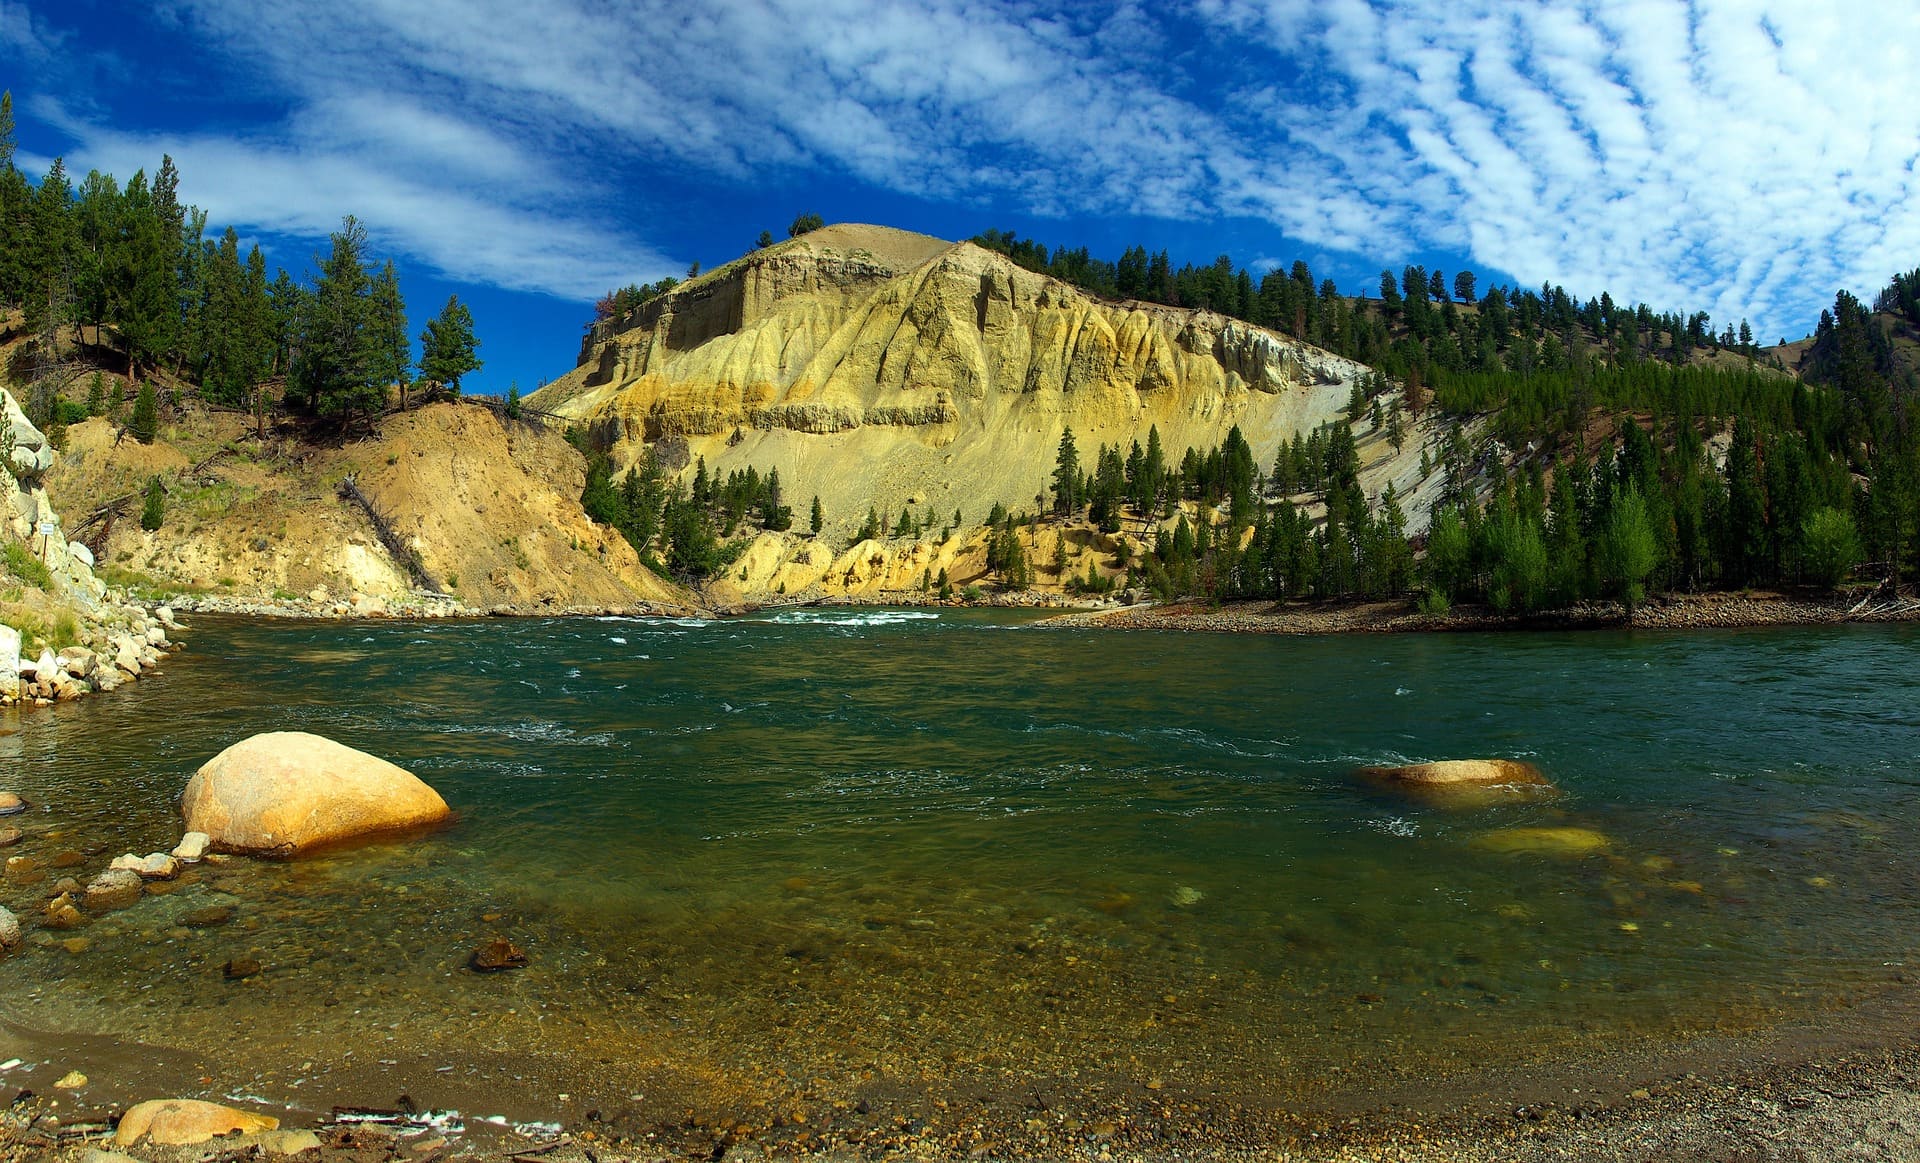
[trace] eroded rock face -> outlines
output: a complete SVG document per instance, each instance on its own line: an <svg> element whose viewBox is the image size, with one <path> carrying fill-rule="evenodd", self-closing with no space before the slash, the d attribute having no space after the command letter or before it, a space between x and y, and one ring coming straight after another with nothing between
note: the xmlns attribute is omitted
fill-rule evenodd
<svg viewBox="0 0 1920 1163"><path fill-rule="evenodd" d="M245 1134L278 1129L279 1119L192 1099L164 1099L143 1102L128 1110L119 1123L115 1136L115 1143L123 1147L132 1146L144 1138L157 1145L195 1145L236 1131Z"/></svg>
<svg viewBox="0 0 1920 1163"><path fill-rule="evenodd" d="M10 393L0 390L0 425L10 430L11 442L11 463L4 466L12 475L23 480L35 480L52 465L54 453L44 434L30 421Z"/></svg>
<svg viewBox="0 0 1920 1163"><path fill-rule="evenodd" d="M447 804L431 787L396 765L325 738L304 732L271 732L238 742L204 764L189 781L181 800L187 831L206 833L215 851L286 857L362 837L404 832L436 825L451 816Z"/></svg>
<svg viewBox="0 0 1920 1163"><path fill-rule="evenodd" d="M593 330L576 369L531 397L532 405L580 421L624 470L644 445L685 443L713 469L777 460L788 489L822 495L831 525L856 522L873 498L923 493L976 510L998 499L1012 506L1045 490L1061 432L1075 430L1086 458L1103 442L1143 441L1154 426L1171 453L1217 445L1235 424L1266 459L1275 443L1338 415L1362 367L1291 337L1205 311L1096 298L982 248L874 226L836 225L730 263Z"/></svg>

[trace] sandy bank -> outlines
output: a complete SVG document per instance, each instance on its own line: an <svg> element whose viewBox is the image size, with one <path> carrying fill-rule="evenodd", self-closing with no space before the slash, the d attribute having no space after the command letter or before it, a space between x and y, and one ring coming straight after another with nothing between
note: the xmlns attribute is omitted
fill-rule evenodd
<svg viewBox="0 0 1920 1163"><path fill-rule="evenodd" d="M1599 629L1690 630L1775 626L1910 621L1920 620L1920 601L1879 600L1862 604L1856 599L1754 592L1663 596L1630 612L1618 603L1593 603L1523 615L1503 614L1486 607L1459 605L1445 615L1423 614L1408 600L1350 603L1233 603L1217 606L1192 601L1072 613L1049 621L1049 625L1263 634L1312 635L1316 634Z"/></svg>

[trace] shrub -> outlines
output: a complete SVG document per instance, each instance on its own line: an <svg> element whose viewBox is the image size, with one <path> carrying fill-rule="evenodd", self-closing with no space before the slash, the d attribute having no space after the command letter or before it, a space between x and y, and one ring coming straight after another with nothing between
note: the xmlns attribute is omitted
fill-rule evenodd
<svg viewBox="0 0 1920 1163"><path fill-rule="evenodd" d="M140 522L142 529L150 532L156 531L161 527L165 510L165 490L159 478L156 476L151 479L146 491Z"/></svg>
<svg viewBox="0 0 1920 1163"><path fill-rule="evenodd" d="M52 577L46 566L23 543L9 540L0 550L0 559L3 559L8 570L26 584L44 589L51 589Z"/></svg>

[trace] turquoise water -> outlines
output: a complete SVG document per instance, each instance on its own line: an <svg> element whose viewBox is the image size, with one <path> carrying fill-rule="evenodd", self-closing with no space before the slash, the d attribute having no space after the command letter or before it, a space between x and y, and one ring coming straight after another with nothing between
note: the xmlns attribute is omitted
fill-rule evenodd
<svg viewBox="0 0 1920 1163"><path fill-rule="evenodd" d="M1051 629L1001 613L819 610L720 622L595 619L437 623L262 623L202 618L161 680L8 721L0 761L37 805L23 852L81 851L88 872L121 851L167 848L177 836L176 796L197 764L257 730L309 729L397 761L439 788L461 819L430 839L285 863L205 866L175 892L91 923L76 954L45 930L8 964L10 1016L45 1029L103 1029L260 1063L388 1053L396 1061L515 1049L620 1080L679 1076L717 1095L842 1094L880 1078L937 1093L1028 1086L1166 1085L1281 1104L1352 1098L1401 1080L1461 1078L1489 1062L1540 1067L1828 1014L1882 991L1920 944L1920 681L1911 626L1673 635L1599 633L1268 638ZM1562 789L1560 797L1461 812L1394 799L1354 780L1356 767L1474 755L1526 758ZM1501 854L1483 838L1511 827L1585 828L1608 838L1599 854ZM527 947L533 968L492 978L462 970L467 951L496 932ZM0 885L0 902L37 916L45 883ZM235 920L206 930L183 924L187 911L226 903ZM229 984L218 966L254 956L266 972Z"/></svg>

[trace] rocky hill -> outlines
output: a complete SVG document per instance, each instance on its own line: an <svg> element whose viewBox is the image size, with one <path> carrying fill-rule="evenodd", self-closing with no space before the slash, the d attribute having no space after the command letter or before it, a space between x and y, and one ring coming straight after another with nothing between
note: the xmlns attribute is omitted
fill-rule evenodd
<svg viewBox="0 0 1920 1163"><path fill-rule="evenodd" d="M386 417L369 438L321 446L278 435L257 441L245 415L187 407L172 415L153 444L141 444L104 417L71 426L66 449L45 473L46 493L77 534L94 541L105 577L138 588L373 612L396 607L458 609L685 608L690 596L647 571L621 536L588 520L577 502L586 470L580 454L544 426L507 421L477 403L443 402ZM155 531L141 527L144 491L157 478L164 492L164 512ZM349 479L366 505L342 497L341 483Z"/></svg>
<svg viewBox="0 0 1920 1163"><path fill-rule="evenodd" d="M1156 425L1169 456L1216 447L1237 424L1264 465L1281 442L1340 416L1364 367L1288 337L1213 313L1096 298L979 247L875 226L836 225L760 250L655 297L588 334L576 368L529 399L533 406L585 424L622 470L648 446L663 465L683 470L702 456L717 478L737 469L777 470L797 513L817 494L825 509L828 536L842 546L872 507L889 515L912 503L976 526L996 502L1024 509L1049 490L1058 442L1070 427L1087 463L1101 445L1142 441ZM1417 425L1397 455L1381 433L1361 425L1362 485L1372 494L1393 480L1414 523L1423 524L1428 501L1418 469L1422 435ZM756 545L735 580L746 587L791 574L818 575L823 551L799 537ZM894 562L879 572L919 576L926 552Z"/></svg>

